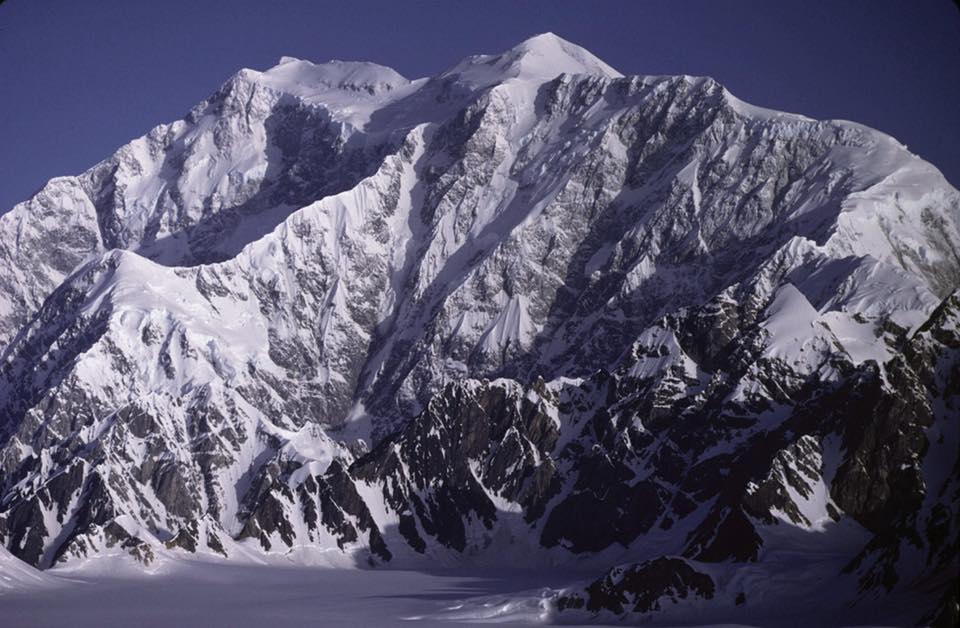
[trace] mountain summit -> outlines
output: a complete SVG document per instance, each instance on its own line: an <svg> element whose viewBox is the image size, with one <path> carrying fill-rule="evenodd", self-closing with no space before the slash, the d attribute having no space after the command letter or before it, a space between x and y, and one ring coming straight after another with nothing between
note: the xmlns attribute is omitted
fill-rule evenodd
<svg viewBox="0 0 960 628"><path fill-rule="evenodd" d="M179 121L159 126L77 177L59 177L0 218L0 542L17 558L43 569L91 556L120 554L145 564L196 551L236 559L254 552L298 557L315 550L359 564L492 566L521 557L527 564L594 569L596 580L572 584L543 602L555 613L595 617L645 612L683 623L703 611L732 623L759 622L783 612L782 601L812 599L836 621L875 621L950 608L946 583L956 576L958 534L960 196L935 169L888 136L855 123L813 120L747 105L708 78L623 76L588 52L550 33L498 54L470 57L437 76L410 81L382 65L335 61L323 64L287 58L265 73L243 69Z"/></svg>
<svg viewBox="0 0 960 628"><path fill-rule="evenodd" d="M476 87L492 85L511 79L541 81L553 79L564 73L572 75L591 75L613 79L624 76L586 50L551 33L545 33L530 38L507 51L496 55L480 55L468 58L448 71L443 75L457 75L463 77Z"/></svg>

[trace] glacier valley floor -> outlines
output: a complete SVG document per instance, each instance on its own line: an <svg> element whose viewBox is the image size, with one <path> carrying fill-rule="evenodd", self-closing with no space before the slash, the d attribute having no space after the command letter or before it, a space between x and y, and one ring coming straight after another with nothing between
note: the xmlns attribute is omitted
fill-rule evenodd
<svg viewBox="0 0 960 628"><path fill-rule="evenodd" d="M374 569L172 561L151 573L135 570L106 556L79 568L57 569L45 573L37 585L0 591L0 625L11 628L86 627L191 628L279 628L313 626L404 626L408 628L471 625L526 626L558 623L562 625L677 625L655 616L634 617L634 622L619 621L615 616L588 619L582 624L575 617L556 617L547 612L546 600L566 584L589 575L564 569L513 570L448 568L440 570ZM908 599L884 600L884 608L871 608L872 621L842 616L828 599L822 607L809 606L801 617L798 605L786 604L783 617L759 616L746 624L717 623L701 616L698 621L680 621L686 626L902 625L896 617L912 605Z"/></svg>
<svg viewBox="0 0 960 628"><path fill-rule="evenodd" d="M57 576L51 586L0 594L0 625L21 628L72 626L78 628L137 626L141 628L194 627L217 628L331 626L414 626L457 625L470 617L444 617L466 602L473 602L471 617L504 625L527 625L538 622L541 610L536 603L523 601L536 595L516 596L513 592L561 586L570 574L525 572L472 574L453 570L431 572L384 569L347 569L199 563L193 562L153 574L110 574L108 569L70 571Z"/></svg>

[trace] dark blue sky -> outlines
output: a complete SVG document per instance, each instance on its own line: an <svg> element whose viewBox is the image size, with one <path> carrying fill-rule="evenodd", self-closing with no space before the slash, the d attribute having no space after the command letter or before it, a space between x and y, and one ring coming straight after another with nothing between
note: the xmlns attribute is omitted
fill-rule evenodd
<svg viewBox="0 0 960 628"><path fill-rule="evenodd" d="M257 1L6 0L0 8L0 213L31 194L52 176L80 173L153 125L178 118L242 66L265 70L285 54L322 62L332 58L374 61L389 65L410 78L436 73L470 54L502 51L531 35L549 30L585 47L624 73L711 75L748 102L816 117L852 119L888 132L939 167L955 186L960 182L960 12L950 0L716 1L547 2L489 0L422 2L344 0L340 2Z"/></svg>

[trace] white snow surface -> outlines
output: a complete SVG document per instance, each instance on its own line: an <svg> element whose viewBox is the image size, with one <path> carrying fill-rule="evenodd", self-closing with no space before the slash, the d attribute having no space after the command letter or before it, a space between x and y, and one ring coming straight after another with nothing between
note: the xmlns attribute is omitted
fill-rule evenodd
<svg viewBox="0 0 960 628"><path fill-rule="evenodd" d="M278 65L264 72L249 70L243 71L249 79L278 92L294 96L306 103L317 105L327 109L335 120L347 123L354 128L364 128L373 113L393 102L409 95L423 84L423 80L411 82L391 68L367 62L352 62L333 60L323 64L315 64L308 61L284 57Z"/></svg>
<svg viewBox="0 0 960 628"><path fill-rule="evenodd" d="M42 590L46 590L57 585L59 581L45 572L39 570L25 563L13 555L4 547L0 545L0 597L11 594L12 592Z"/></svg>
<svg viewBox="0 0 960 628"><path fill-rule="evenodd" d="M108 559L96 570L55 570L46 577L56 588L55 592L38 588L0 592L0 615L7 626L50 628L68 625L80 628L120 628L134 625L149 628L257 628L267 625L281 628L314 625L357 626L452 626L473 625L526 626L559 623L572 626L631 625L614 615L578 613L559 615L550 606L550 599L576 581L581 582L591 574L576 571L455 569L417 570L306 567L281 561L265 565L179 560L151 573L130 571ZM681 600L663 601L674 613L667 619L655 615L642 618L643 625L728 626L792 626L800 616L804 621L834 625L864 625L859 616L840 605L838 591L824 588L827 573L803 557L784 557L779 570L762 565L737 566L722 576L718 595L732 599L734 591L749 590L755 609L743 614L730 603L718 608ZM904 597L876 602L868 625L898 625L912 600ZM784 590L808 602L803 615L782 611ZM719 575L722 570L698 565Z"/></svg>
<svg viewBox="0 0 960 628"><path fill-rule="evenodd" d="M560 74L593 75L608 78L618 78L624 76L586 50L551 33L545 33L530 38L502 54L474 56L455 66L440 76L452 76L475 89L497 84L507 79L544 81L554 79Z"/></svg>
<svg viewBox="0 0 960 628"><path fill-rule="evenodd" d="M593 577L590 573L565 570L505 569L449 569L419 570L307 567L284 561L260 564L179 559L151 572L135 571L109 557L96 569L57 569L45 575L50 586L0 591L0 615L7 626L50 628L68 625L80 628L120 628L134 625L149 628L257 628L267 625L281 628L311 625L360 626L451 626L474 625L526 626L558 623L571 626L616 626L640 624L659 626L794 626L798 620L832 626L899 625L910 617L909 606L917 601L908 596L873 601L869 613L844 607L841 591L826 584L832 579L815 557L785 554L768 564L722 566L697 564L697 568L711 573L720 584L717 596L730 602L710 605L697 601L663 599L671 615L651 614L630 622L609 613L567 612L559 615L551 605L552 597ZM747 591L751 608L745 612L731 603L737 591ZM785 610L783 594L803 603Z"/></svg>

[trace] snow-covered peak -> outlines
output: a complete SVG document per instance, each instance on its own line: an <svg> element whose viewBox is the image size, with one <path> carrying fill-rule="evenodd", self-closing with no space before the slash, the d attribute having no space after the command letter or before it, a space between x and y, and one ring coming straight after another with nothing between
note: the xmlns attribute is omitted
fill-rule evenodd
<svg viewBox="0 0 960 628"><path fill-rule="evenodd" d="M374 111L408 95L417 89L424 81L410 81L391 68L373 63L334 60L320 64L285 56L273 67L263 72L247 69L241 70L232 81L264 87L273 92L294 97L309 105L321 106L329 111L331 118L354 128L362 128Z"/></svg>
<svg viewBox="0 0 960 628"><path fill-rule="evenodd" d="M385 93L405 86L410 82L392 68L369 62L357 62L334 60L321 64L289 57L282 57L277 65L259 74L260 80L266 84L283 91L296 93L340 90L370 94Z"/></svg>
<svg viewBox="0 0 960 628"><path fill-rule="evenodd" d="M612 78L620 78L622 74L585 49L566 40L552 33L548 32L529 38L501 56L513 60L526 74L548 77L554 76L559 72L571 74L594 74Z"/></svg>
<svg viewBox="0 0 960 628"><path fill-rule="evenodd" d="M713 565L732 559L758 565L800 538L769 525L777 519L826 539L839 526L876 520L885 502L859 499L873 484L864 467L898 483L889 503L929 504L928 519L896 518L940 525L931 496L952 494L940 473L925 473L957 451L950 370L956 362L956 300L928 315L960 282L960 193L893 139L852 123L821 122L751 107L705 76L625 78L578 46L546 33L497 55L472 57L440 76L411 82L383 65L334 61L322 65L287 57L266 71L243 70L183 119L156 128L81 176L57 179L0 219L0 593L36 579L8 554L40 567L125 552L146 564L180 551L245 559L260 550L286 562L316 551L345 563L498 564L506 547L546 566L680 554ZM882 444L903 433L894 456ZM859 535L849 554L863 554Z"/></svg>
<svg viewBox="0 0 960 628"><path fill-rule="evenodd" d="M544 33L530 38L501 54L472 56L452 68L444 76L458 76L462 82L478 88L498 83L510 79L547 81L561 74L584 75L594 75L610 78L620 78L622 74L586 50L552 33Z"/></svg>

